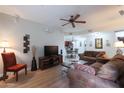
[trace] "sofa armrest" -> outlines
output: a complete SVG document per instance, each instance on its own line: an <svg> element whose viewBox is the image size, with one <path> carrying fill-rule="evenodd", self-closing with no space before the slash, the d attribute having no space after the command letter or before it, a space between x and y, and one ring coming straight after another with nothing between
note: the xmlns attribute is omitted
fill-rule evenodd
<svg viewBox="0 0 124 93"><path fill-rule="evenodd" d="M104 64L111 60L110 58L104 58L98 57L97 59L96 57L96 62L99 62Z"/></svg>
<svg viewBox="0 0 124 93"><path fill-rule="evenodd" d="M80 60L83 59L84 55L84 53L79 53L81 54L78 54Z"/></svg>
<svg viewBox="0 0 124 93"><path fill-rule="evenodd" d="M84 56L84 53L79 53L81 54L77 54L80 56Z"/></svg>

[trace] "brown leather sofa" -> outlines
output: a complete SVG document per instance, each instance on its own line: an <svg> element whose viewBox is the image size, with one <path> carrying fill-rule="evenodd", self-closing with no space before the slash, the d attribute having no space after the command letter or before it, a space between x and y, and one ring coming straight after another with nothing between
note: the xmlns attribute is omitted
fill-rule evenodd
<svg viewBox="0 0 124 93"><path fill-rule="evenodd" d="M96 70L96 74L95 75L87 73L87 72L76 69L69 69L68 73L67 75L69 79L70 87L77 88L115 88L122 87L120 88L124 87L124 68L123 70L124 66L124 56L120 55L117 55L113 57L110 61L105 64L102 64L97 62L91 65L90 66L94 68ZM115 73L116 71L116 75ZM103 73L100 73L101 72Z"/></svg>
<svg viewBox="0 0 124 93"><path fill-rule="evenodd" d="M97 58L103 58L104 54L105 56L105 51L86 51L83 53L79 54L79 59L82 60L88 61L88 63L92 63L96 62Z"/></svg>
<svg viewBox="0 0 124 93"><path fill-rule="evenodd" d="M74 88L115 88L119 87L118 84L117 84L114 82L113 81L100 78L94 75L91 75L85 72L78 70L69 70L68 79L69 77L69 87Z"/></svg>

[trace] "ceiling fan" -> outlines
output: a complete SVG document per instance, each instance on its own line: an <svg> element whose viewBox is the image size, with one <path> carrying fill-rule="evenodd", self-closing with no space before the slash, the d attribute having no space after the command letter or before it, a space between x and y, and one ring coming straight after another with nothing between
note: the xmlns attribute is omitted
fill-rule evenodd
<svg viewBox="0 0 124 93"><path fill-rule="evenodd" d="M68 22L62 25L63 26L64 26L70 23L71 23L73 28L75 28L75 24L73 23L86 23L86 21L77 21L77 19L81 16L78 14L75 16L71 15L69 20L65 19L59 19L65 21L66 21Z"/></svg>

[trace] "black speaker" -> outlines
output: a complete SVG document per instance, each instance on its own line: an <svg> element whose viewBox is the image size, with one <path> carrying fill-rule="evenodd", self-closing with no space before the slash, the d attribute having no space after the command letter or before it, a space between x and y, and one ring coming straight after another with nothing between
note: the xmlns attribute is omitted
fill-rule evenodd
<svg viewBox="0 0 124 93"><path fill-rule="evenodd" d="M61 48L60 52L62 56L63 53L63 50Z"/></svg>

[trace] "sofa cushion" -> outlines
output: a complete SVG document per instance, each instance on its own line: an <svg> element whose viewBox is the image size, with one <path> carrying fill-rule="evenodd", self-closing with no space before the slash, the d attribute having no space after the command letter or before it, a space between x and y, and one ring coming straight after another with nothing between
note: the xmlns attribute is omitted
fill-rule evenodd
<svg viewBox="0 0 124 93"><path fill-rule="evenodd" d="M115 55L111 60L100 68L100 70L97 75L98 76L102 78L111 80L116 81L117 81L118 77L119 77L124 74L124 56L122 55Z"/></svg>
<svg viewBox="0 0 124 93"><path fill-rule="evenodd" d="M84 54L84 56L87 56L92 57L93 52L91 51L85 51Z"/></svg>
<svg viewBox="0 0 124 93"><path fill-rule="evenodd" d="M100 52L94 51L92 53L92 57L96 57Z"/></svg>
<svg viewBox="0 0 124 93"><path fill-rule="evenodd" d="M101 78L109 80L116 81L118 77L118 70L115 65L114 65L110 62L108 63L107 63L101 67L96 76L100 77Z"/></svg>
<svg viewBox="0 0 124 93"><path fill-rule="evenodd" d="M94 57L84 56L83 59L87 61L93 61L91 60L96 61L96 58Z"/></svg>
<svg viewBox="0 0 124 93"><path fill-rule="evenodd" d="M98 62L96 62L91 65L90 66L94 68L96 73L99 71L103 64Z"/></svg>
<svg viewBox="0 0 124 93"><path fill-rule="evenodd" d="M116 55L111 59L111 61L115 66L116 64L116 66L118 69L119 75L119 79L118 77L117 83L118 83L120 87L124 87L124 56L122 55L118 55L120 54Z"/></svg>
<svg viewBox="0 0 124 93"><path fill-rule="evenodd" d="M93 67L81 64L75 64L74 67L75 69L83 71L88 73L91 74L95 75L95 69Z"/></svg>
<svg viewBox="0 0 124 93"><path fill-rule="evenodd" d="M119 72L119 75L123 75L124 73L124 56L122 55L116 55L108 62L110 62L115 65Z"/></svg>

